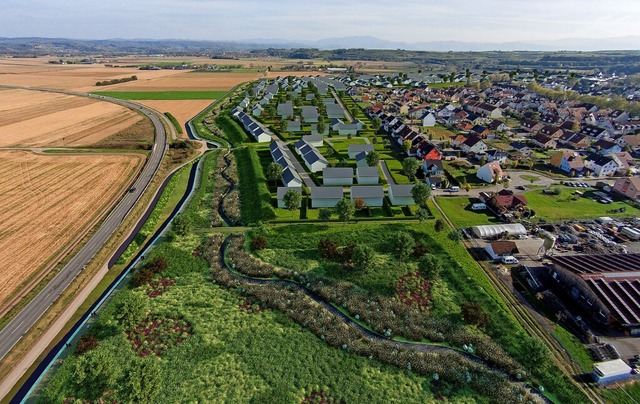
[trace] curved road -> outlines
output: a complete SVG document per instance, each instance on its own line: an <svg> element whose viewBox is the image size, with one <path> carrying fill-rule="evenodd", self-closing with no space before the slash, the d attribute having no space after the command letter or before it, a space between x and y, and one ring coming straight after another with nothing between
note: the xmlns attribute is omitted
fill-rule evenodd
<svg viewBox="0 0 640 404"><path fill-rule="evenodd" d="M40 318L91 260L123 221L142 195L155 175L160 165L167 146L166 132L160 119L150 110L137 104L102 96L59 90L26 87L8 86L0 86L2 87L53 92L99 99L115 103L141 112L151 119L155 127L155 143L144 167L132 186L134 190L126 194L101 224L93 236L57 275L24 307L20 313L0 331L0 360L4 357L21 338Z"/></svg>

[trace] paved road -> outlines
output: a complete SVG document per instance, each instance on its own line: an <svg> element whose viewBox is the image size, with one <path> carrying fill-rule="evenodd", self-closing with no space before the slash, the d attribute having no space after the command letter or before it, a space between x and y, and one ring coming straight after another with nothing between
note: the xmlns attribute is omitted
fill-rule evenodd
<svg viewBox="0 0 640 404"><path fill-rule="evenodd" d="M38 320L55 301L97 253L122 222L137 202L152 180L158 169L167 146L166 132L160 119L150 110L140 105L129 102L96 95L56 90L26 87L2 86L1 87L17 88L62 93L100 99L122 105L141 112L151 119L155 127L156 134L154 147L142 171L132 186L134 190L126 193L124 197L103 222L94 235L89 241L71 260L17 316L0 331L0 359L4 357L21 338Z"/></svg>

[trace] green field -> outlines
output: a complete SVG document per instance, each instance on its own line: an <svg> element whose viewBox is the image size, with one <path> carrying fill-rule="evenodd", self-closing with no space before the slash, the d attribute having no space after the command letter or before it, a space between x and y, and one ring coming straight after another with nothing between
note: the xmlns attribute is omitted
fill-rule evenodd
<svg viewBox="0 0 640 404"><path fill-rule="evenodd" d="M486 210L480 211L472 211L470 208L471 204L479 201L475 198L459 197L438 197L436 200L438 204L452 222L458 228L465 228L477 225L485 225L498 223L497 219Z"/></svg>
<svg viewBox="0 0 640 404"><path fill-rule="evenodd" d="M561 191L559 195L549 195L543 194L541 190L531 191L524 194L529 203L529 207L535 211L537 218L553 222L565 220L593 219L602 216L618 217L633 216L640 214L640 210L622 201L615 201L610 204L602 204L588 198L592 196L592 191L584 191L583 197L577 197L572 194L577 190L575 188L559 187ZM611 213L610 210L620 208L625 207L627 212L617 213ZM581 188L579 192L583 192Z"/></svg>
<svg viewBox="0 0 640 404"><path fill-rule="evenodd" d="M174 278L177 282L157 298L146 297L146 286L120 292L93 324L91 332L99 338L98 347L88 353L68 356L48 383L40 399L44 402L62 402L71 397L82 400L97 401L106 398L119 402L221 402L234 403L275 401L286 403L301 402L314 391L323 393L332 400L351 403L383 403L394 402L421 403L434 401L427 378L331 347L306 329L296 324L285 315L273 310L264 310L255 305L246 308L245 300L236 290L227 290L210 282L206 261L192 256L191 252L200 241L196 237L177 242L162 244L154 254L166 256L170 264L162 276ZM184 319L191 325L192 333L179 345L167 347L159 359L153 355L142 359L133 351L119 315L119 309L132 294L144 303L149 312ZM468 402L472 401L465 391L454 393L455 398Z"/></svg>
<svg viewBox="0 0 640 404"><path fill-rule="evenodd" d="M213 100L218 99L226 94L226 91L167 91L129 92L108 92L95 92L91 94L101 95L126 100Z"/></svg>

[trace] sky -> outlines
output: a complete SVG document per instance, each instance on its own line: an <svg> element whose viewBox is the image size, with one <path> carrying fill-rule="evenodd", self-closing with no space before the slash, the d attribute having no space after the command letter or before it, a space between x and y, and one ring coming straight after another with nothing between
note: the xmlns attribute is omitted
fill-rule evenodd
<svg viewBox="0 0 640 404"><path fill-rule="evenodd" d="M571 38L606 38L640 34L640 0L355 0L325 0L315 1L293 0L23 0L0 0L0 37L55 37L79 39L176 39L217 40L278 39L311 41L328 38L354 36L371 36L390 41L417 42L443 41L486 42L541 41Z"/></svg>

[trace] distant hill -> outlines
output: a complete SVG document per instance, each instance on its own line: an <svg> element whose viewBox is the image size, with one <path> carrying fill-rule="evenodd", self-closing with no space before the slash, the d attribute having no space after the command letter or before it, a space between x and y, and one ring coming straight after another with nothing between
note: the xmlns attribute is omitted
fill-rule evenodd
<svg viewBox="0 0 640 404"><path fill-rule="evenodd" d="M271 48L314 48L322 50L353 48L391 50L399 49L421 51L512 51L516 50L533 51L559 51L563 50L586 51L609 50L640 50L640 35L611 38L592 39L584 38L576 38L548 41L488 43L451 41L408 42L390 41L368 36L357 36L330 38L314 41L279 39L254 39L234 41L188 40L166 39L162 40L140 39L118 39L90 40L55 38L0 38L0 54L41 56L46 55L68 55L105 54L109 55L132 54L163 54L184 55L206 54L229 51L243 52Z"/></svg>

